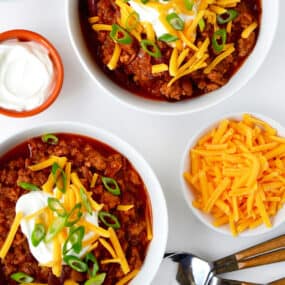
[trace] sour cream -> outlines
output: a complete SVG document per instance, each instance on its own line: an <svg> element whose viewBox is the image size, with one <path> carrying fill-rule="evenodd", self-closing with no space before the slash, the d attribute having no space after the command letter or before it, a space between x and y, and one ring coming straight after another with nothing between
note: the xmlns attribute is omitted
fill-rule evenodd
<svg viewBox="0 0 285 285"><path fill-rule="evenodd" d="M47 49L41 45L33 41L27 42L23 42L16 40L10 40L0 44L0 106L4 108L18 111L31 110L42 104L48 97L53 86L53 81L54 69L53 64L49 56Z"/></svg>
<svg viewBox="0 0 285 285"><path fill-rule="evenodd" d="M169 33L164 24L160 21L159 16L159 12L154 8L141 3L139 3L133 0L128 1L128 2L135 12L138 13L140 21L147 22L151 23L155 33L158 38L164 34ZM194 19L195 15L187 15L180 13L177 15L186 22L187 21ZM195 14L197 9L196 4L194 4L193 10ZM168 10L168 13L174 12L174 8L173 10L172 8ZM164 4L169 3L167 2L163 2L163 0L159 3Z"/></svg>
<svg viewBox="0 0 285 285"><path fill-rule="evenodd" d="M31 237L35 224L35 219L26 220L23 218L20 224L22 232L27 238L30 250L35 259L41 264L50 263L53 259L53 241L47 243L43 241L36 247L32 245ZM18 200L16 204L16 213L22 212L24 216L30 215L48 206L47 199L52 196L44 192L40 191L34 191L29 193L22 195ZM93 224L98 225L98 217L97 212L93 212L92 215L87 214L81 218ZM83 247L80 253L78 254L71 252L71 254L76 256L81 257L87 252L88 247ZM85 235L83 241L88 239L93 235L89 233Z"/></svg>

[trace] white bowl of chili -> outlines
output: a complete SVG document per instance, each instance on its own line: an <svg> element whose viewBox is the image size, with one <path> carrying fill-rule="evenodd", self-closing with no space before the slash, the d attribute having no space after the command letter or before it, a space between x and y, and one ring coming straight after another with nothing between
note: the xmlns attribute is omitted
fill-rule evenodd
<svg viewBox="0 0 285 285"><path fill-rule="evenodd" d="M242 20L235 20L244 23L237 29L243 29L245 39L241 38L241 31L237 32L238 36L234 36L233 45L229 43L231 34L225 31L231 27L221 28L217 34L209 37L204 42L210 51L209 63L204 57L203 69L197 70L189 80L182 77L178 87L173 87L176 91L169 91L169 100L151 100L147 93L156 92L159 87L159 92L166 92L166 97L169 89L172 85L160 86L162 73L165 79L171 77L164 72L160 72L158 77L151 75L149 67L144 65L145 59L140 62L140 58L145 57L149 62L149 57L145 56L145 43L141 46L140 51L137 55L135 63L130 61L120 70L109 71L107 65L113 65L108 49L114 51L112 59L119 59L121 63L127 55L129 49L122 44L117 44L117 50L125 50L121 57L115 52L114 46L109 45L105 42L110 41L108 33L113 28L102 21L100 17L95 13L99 9L96 5L97 1L89 1L89 11L86 7L88 1L70 1L66 0L66 16L69 35L73 47L83 67L95 82L112 97L136 109L158 114L172 115L195 112L212 106L224 100L234 94L252 78L261 65L270 49L274 36L278 20L278 0L269 1L261 0L262 12L258 21L258 29L254 32L256 42L252 43L250 31L256 27L255 22L246 25L247 13L241 14ZM167 68L179 77L182 70L185 66L175 65L181 72L176 74L171 64L163 55L163 59L151 57L152 68ZM134 96L140 88L132 86L135 80L127 78L139 78L145 82L152 81L152 86L148 85L150 92L142 91L143 96ZM94 47L96 36L92 31L92 20L95 24L95 29L104 30L100 36L102 43L101 53L98 57L98 51ZM219 48L219 38L223 39L224 32L228 33L228 45L223 45L224 50L214 56L211 50L215 49L213 41L215 35L216 49ZM203 75L205 70L222 54L230 61L221 61L220 66L210 72L207 76ZM205 95L193 96L192 92L196 87L201 89ZM234 69L229 79L227 78L226 65ZM259 5L257 0L247 2L250 7L255 7ZM109 12L112 8L104 6L103 0L98 0L105 11ZM136 71L141 74L133 74L130 70L134 64L138 67ZM90 19L91 25L87 19L82 20L87 15L96 16ZM184 56L184 50L178 56L181 60ZM251 47L247 52L246 45ZM186 98L191 93L193 97ZM157 65L164 63L162 67ZM192 49L187 46L186 50ZM219 85L223 87L216 89ZM87 30L85 25L89 25ZM161 42L156 45L161 46ZM109 59L109 64L105 63ZM199 80L199 76L204 79ZM104 58L105 62L101 62Z"/></svg>
<svg viewBox="0 0 285 285"><path fill-rule="evenodd" d="M61 157L60 159L64 158L71 163L72 170L67 172L67 167L62 166L61 171L65 171L65 176L63 174L61 180L65 177L71 177L70 187L74 187L75 185L72 179L73 175L78 176L82 183L82 188L88 188L88 191L92 191L89 185L100 192L100 188L105 186L104 182L109 183L106 179L103 181L104 176L113 176L112 172L117 171L114 173L120 173L116 182L120 189L120 193L115 193L113 187L109 185L111 187L110 191L106 188L108 191L99 195L105 195L104 200L107 196L110 197L106 200L107 205L112 208L111 204L107 201L109 198L111 203L116 203L116 199L124 199L130 203L122 203L124 204L131 204L133 200L133 207L129 205L126 209L126 205L120 209L122 215L127 215L127 211L135 211L129 214L131 218L131 215L134 222L138 218L137 222L144 215L144 211L146 216L145 222L141 224L145 232L140 235L143 240L139 240L135 241L135 239L130 237L132 239L122 241L122 233L118 234L117 238L119 243L121 243L122 252L117 251L117 246L113 243L111 230L109 227L110 233L110 238L102 242L101 238L104 239L104 235L100 237L99 241L103 246L100 250L104 250L104 247L109 248L105 253L106 258L108 259L108 251L117 256L113 256L114 259L121 260L118 264L123 264L122 263L122 256L125 256L132 275L122 274L124 270L122 265L122 271L121 272L120 265L113 265L118 270L117 275L119 273L122 284L130 283L131 284L141 285L150 284L156 272L163 257L166 245L168 229L167 210L165 201L162 189L158 180L152 169L139 153L131 146L119 138L101 129L82 124L69 122L55 122L45 124L32 128L24 130L10 137L1 144L0 153L1 166L0 171L9 171L8 161L13 160L15 168L23 168L20 175L14 179L15 184L12 191L16 191L19 194L15 196L17 201L16 211L18 216L20 207L22 209L20 214L24 216L21 222L22 231L23 227L22 221L30 221L30 219L36 218L33 211L44 213L41 210L34 208L39 206L43 201L42 197L37 203L30 203L31 205L26 205L30 196L35 196L34 193L43 197L47 193L41 193L42 191L34 188L36 183L38 188L45 189L43 192L48 190L42 186L43 188L38 184L36 177L37 173L42 171L43 163L47 165L51 166L48 159L57 159L58 165L64 160L59 160L54 156L49 155L56 155ZM88 170L86 173L91 170L95 173L97 168L98 174L97 179L92 186L84 180L87 176L83 178L81 170ZM5 255L13 255L14 253L9 251L6 247L6 242L0 250L1 259L5 259ZM127 217L120 216L121 214L117 214L117 217L120 221L120 229L113 228L116 232L124 229L124 222ZM141 191L141 199L134 199L130 196L132 191ZM27 171L36 171L32 175L36 180L30 181L34 184L29 183L29 175ZM47 261L48 256L48 251L44 250L39 256ZM65 196L60 196L63 198L62 206L67 207L71 200L71 198L67 198L67 204L65 204ZM142 264L138 265L135 255L138 254L141 256ZM52 169L50 174L47 168L43 169L47 175L55 175ZM35 251L38 247L34 247L32 253L36 259L32 263L38 259ZM7 220L10 226L11 221L13 218L9 213ZM18 192L19 191L23 191L23 189L30 190L39 190L37 191L31 191L28 193ZM126 247L134 247L126 253L122 249ZM99 273L101 270L106 271L106 267L102 269L101 261L98 259L100 268ZM128 177L132 180L131 184L121 177ZM61 187L65 187L65 186L69 178L64 178L65 179ZM92 207L93 204L92 199L99 201L92 196L89 201ZM67 195L69 190L66 187L66 191L61 191L63 195ZM88 208L85 204L82 194L80 194L84 207ZM39 280L36 276L30 276L35 282ZM48 207L54 211L56 207L52 207L48 201ZM29 225L26 224L24 232L29 231ZM131 219L129 220L127 229L128 228L132 227ZM132 261L128 260L129 253L133 256ZM69 266L69 260L64 257L63 259ZM25 219L26 214L33 217L26 220ZM121 167L117 169L119 160L121 160ZM37 265L31 264L34 269L35 265L35 272L38 272L36 268ZM104 170L103 174L99 174L100 170L98 169ZM40 242L42 243L47 242L47 238ZM123 179L125 186L122 184L120 179ZM0 189L2 197L5 193ZM98 219L101 219L100 215L100 211L99 209ZM149 243L145 243L145 239L149 239ZM119 281L111 279L111 283ZM47 229L47 235L52 233ZM146 246L143 251L143 244L147 245ZM135 207L140 204L140 209ZM50 191L48 195L54 195ZM109 219L108 224L113 223ZM18 278L17 272L14 278ZM53 203L55 203L55 198L52 199ZM103 208L103 210L111 211L110 208L107 210ZM40 175L45 175L43 171ZM6 179L2 174L2 179ZM57 206L61 204L57 201ZM73 224L73 228L78 225ZM138 266L138 270L133 270ZM98 284L102 284L97 279ZM108 275L104 276L107 280ZM30 150L30 154L27 153L28 150ZM46 156L50 158L45 160ZM7 177L10 175L6 172ZM129 189L125 192L126 187ZM120 201L119 205L123 206ZM79 217L83 218L84 214ZM85 243L90 244L87 240ZM97 153L97 157L93 156ZM90 155L90 159L86 158ZM25 164L21 163L25 160ZM54 168L54 164L52 164L52 168ZM135 184L142 186L134 186ZM116 209L119 211L118 205ZM85 232L89 229L85 228ZM103 233L107 233L103 229ZM83 248L84 246L84 238L83 240ZM1 273L5 275L5 271ZM97 184L99 183L103 183L102 185ZM13 271L10 267L10 272ZM43 277L38 277L42 280ZM53 192L57 190L52 189ZM55 212L59 215L61 213ZM139 251L141 247L142 252ZM133 186L130 185L134 182ZM10 184L11 182L11 176L10 178ZM21 200L21 203L17 203ZM27 210L30 213L26 213ZM134 254L130 253L134 251ZM110 161L116 159L112 162ZM31 240L33 241L33 236ZM23 272L28 274L28 272Z"/></svg>
<svg viewBox="0 0 285 285"><path fill-rule="evenodd" d="M181 160L180 173L182 190L185 200L195 216L208 227L220 233L228 235L238 235L242 237L259 235L273 230L284 222L285 208L282 201L282 193L285 185L282 170L283 162L276 166L275 161L281 162L285 146L285 128L272 119L260 114L237 113L215 118L212 123L202 127L200 131L191 137L188 142Z"/></svg>

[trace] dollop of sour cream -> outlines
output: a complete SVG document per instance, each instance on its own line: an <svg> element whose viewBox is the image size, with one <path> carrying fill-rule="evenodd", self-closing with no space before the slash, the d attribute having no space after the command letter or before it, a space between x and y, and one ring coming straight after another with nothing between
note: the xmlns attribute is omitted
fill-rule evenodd
<svg viewBox="0 0 285 285"><path fill-rule="evenodd" d="M35 220L34 218L27 220L23 218L20 224L22 232L27 238L30 250L35 259L41 264L46 264L53 261L53 241L49 242L41 241L37 247L33 246L31 239L31 237L35 224ZM21 212L23 213L24 217L30 215L48 206L48 198L53 196L41 191L34 191L29 193L22 195L18 200L16 204L16 213ZM89 222L98 226L98 217L97 212L92 212L92 215L88 214L82 217ZM84 256L88 249L88 247L83 247L79 255L71 251L70 254L80 257ZM83 241L88 240L92 236L92 232L85 235Z"/></svg>
<svg viewBox="0 0 285 285"><path fill-rule="evenodd" d="M31 110L42 104L48 97L53 86L54 68L47 49L38 43L32 41L26 42L15 40L9 40L0 44L0 106L4 108L18 111Z"/></svg>
<svg viewBox="0 0 285 285"><path fill-rule="evenodd" d="M152 26L157 37L159 37L165 34L169 33L167 29L161 21L160 22L159 15L159 11L154 8L137 2L133 0L131 0L127 2L139 16L140 21L147 22L148 22L153 25ZM194 15L187 15L180 13L178 15L182 20L186 21L193 20L195 17L196 12L197 14L197 4L195 3L193 7L193 9ZM172 8L168 10L168 13L174 12L174 8L173 10ZM158 1L162 4L166 4L169 2L166 2L162 0L163 1Z"/></svg>

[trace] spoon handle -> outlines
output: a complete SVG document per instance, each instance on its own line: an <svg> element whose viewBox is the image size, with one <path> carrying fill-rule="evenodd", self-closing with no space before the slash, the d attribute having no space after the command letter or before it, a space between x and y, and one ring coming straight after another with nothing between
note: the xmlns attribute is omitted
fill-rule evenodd
<svg viewBox="0 0 285 285"><path fill-rule="evenodd" d="M285 260L285 235L282 235L267 241L261 243L251 247L215 261L214 262L214 268L216 273L228 272L240 269L259 265L272 263Z"/></svg>
<svg viewBox="0 0 285 285"><path fill-rule="evenodd" d="M269 283L268 285L285 285L285 278L280 278L282 279L279 279L275 281Z"/></svg>

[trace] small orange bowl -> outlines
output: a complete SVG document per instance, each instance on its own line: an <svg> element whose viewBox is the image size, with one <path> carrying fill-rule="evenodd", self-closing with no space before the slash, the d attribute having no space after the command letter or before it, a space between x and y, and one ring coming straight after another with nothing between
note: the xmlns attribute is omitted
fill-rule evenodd
<svg viewBox="0 0 285 285"><path fill-rule="evenodd" d="M21 41L32 41L37 43L41 45L47 49L50 58L53 64L54 70L54 79L53 77L54 82L53 87L49 95L45 101L40 105L33 109L29 110L19 111L2 108L0 106L0 114L6 115L12 117L26 117L35 115L43 111L49 107L57 98L62 87L64 75L64 70L61 58L59 54L53 45L45 38L41 35L34 32L27 30L17 29L15 30L11 30L4 32L0 33L0 44L6 41L15 39Z"/></svg>

